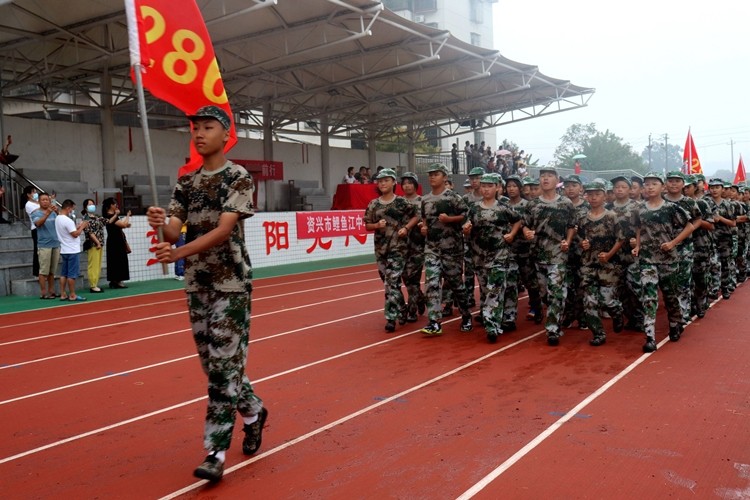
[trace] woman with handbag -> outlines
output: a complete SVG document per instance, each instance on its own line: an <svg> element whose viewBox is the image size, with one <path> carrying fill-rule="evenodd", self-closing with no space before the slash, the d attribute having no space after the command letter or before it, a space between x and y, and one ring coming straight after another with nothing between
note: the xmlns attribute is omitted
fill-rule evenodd
<svg viewBox="0 0 750 500"><path fill-rule="evenodd" d="M91 293L102 293L103 291L98 285L99 280L101 273L104 239L104 231L106 220L101 216L95 213L96 205L94 199L86 199L83 203L81 213L84 220L89 222L88 226L84 229L85 239L83 245L83 250L87 252L87 271L89 284Z"/></svg>
<svg viewBox="0 0 750 500"><path fill-rule="evenodd" d="M122 282L129 280L129 268L128 259L129 247L123 229L130 227L130 211L124 218L120 218L120 211L114 198L108 198L103 201L102 210L105 219L107 232L106 250L107 274L107 278L110 288L127 288Z"/></svg>

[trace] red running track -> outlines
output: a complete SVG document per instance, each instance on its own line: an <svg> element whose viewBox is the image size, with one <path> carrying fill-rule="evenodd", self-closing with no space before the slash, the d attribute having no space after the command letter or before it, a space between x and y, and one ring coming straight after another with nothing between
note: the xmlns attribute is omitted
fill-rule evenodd
<svg viewBox="0 0 750 500"><path fill-rule="evenodd" d="M253 458L240 454L240 424L236 428L235 445L228 451L226 476L217 486L194 480L190 472L205 457L201 442L206 382L195 357L183 292L168 292L5 315L0 326L0 489L7 498L159 498L163 497L278 498L571 498L694 497L747 498L750 494L750 417L748 352L750 347L745 325L750 286L741 286L729 301L719 301L702 321L689 325L679 344L664 340L655 354L641 355L642 334L610 334L604 347L588 346L589 331L569 330L558 348L547 347L541 328L521 319L518 331L504 335L496 345L487 344L480 326L470 333L459 333L457 317L445 322L442 338L422 338L418 331L425 319L386 335L382 315L382 286L372 265L255 281L248 373L270 411L262 448ZM658 341L666 335L665 317L657 321Z"/></svg>

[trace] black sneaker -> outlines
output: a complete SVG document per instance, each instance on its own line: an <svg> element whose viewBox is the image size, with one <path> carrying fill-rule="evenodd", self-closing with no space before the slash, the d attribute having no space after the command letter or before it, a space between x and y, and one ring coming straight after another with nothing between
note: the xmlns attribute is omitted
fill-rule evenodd
<svg viewBox="0 0 750 500"><path fill-rule="evenodd" d="M416 313L409 313L406 318L406 321L409 323L413 323L418 321Z"/></svg>
<svg viewBox="0 0 750 500"><path fill-rule="evenodd" d="M500 325L504 333L515 331L517 327L515 322L504 322Z"/></svg>
<svg viewBox="0 0 750 500"><path fill-rule="evenodd" d="M474 321L478 324L480 325L484 325L484 319L482 313L480 312L474 317Z"/></svg>
<svg viewBox="0 0 750 500"><path fill-rule="evenodd" d="M646 343L644 344L643 348L643 352L646 353L651 353L656 351L657 350L657 346L654 339L652 339L648 338Z"/></svg>
<svg viewBox="0 0 750 500"><path fill-rule="evenodd" d="M400 310L398 319L400 324L402 325L406 325L407 319L408 309L405 307Z"/></svg>
<svg viewBox="0 0 750 500"><path fill-rule="evenodd" d="M543 314L541 310L540 311L536 311L535 310L533 319L535 324L541 324L543 319Z"/></svg>
<svg viewBox="0 0 750 500"><path fill-rule="evenodd" d="M212 482L219 481L223 475L224 464L214 454L210 454L206 458L203 463L194 470L193 475L197 478L208 480Z"/></svg>
<svg viewBox="0 0 750 500"><path fill-rule="evenodd" d="M624 325L623 318L621 314L617 314L612 318L613 324L613 332L618 333L622 332Z"/></svg>
<svg viewBox="0 0 750 500"><path fill-rule="evenodd" d="M696 312L696 316L700 319L704 318L706 314L706 311L704 310L700 310Z"/></svg>
<svg viewBox="0 0 750 500"><path fill-rule="evenodd" d="M592 346L599 346L603 345L606 341L606 336L602 333L600 334L596 334L588 343Z"/></svg>
<svg viewBox="0 0 750 500"><path fill-rule="evenodd" d="M252 455L260 448L262 441L262 432L269 413L267 409L263 407L258 415L258 419L254 422L250 424L245 424L243 428L245 435L242 445L243 453L246 455Z"/></svg>
<svg viewBox="0 0 750 500"><path fill-rule="evenodd" d="M496 333L487 333L486 337L489 343L493 344L496 343L498 338L498 334Z"/></svg>
<svg viewBox="0 0 750 500"><path fill-rule="evenodd" d="M559 345L559 336L554 334L548 334L547 338L547 342L549 346L555 346Z"/></svg>
<svg viewBox="0 0 750 500"><path fill-rule="evenodd" d="M472 297L468 302L468 306L469 308L473 308L476 307L476 300Z"/></svg>
<svg viewBox="0 0 750 500"><path fill-rule="evenodd" d="M428 336L438 336L442 335L442 331L441 324L437 322L433 322L431 321L428 325L421 329L420 332Z"/></svg>
<svg viewBox="0 0 750 500"><path fill-rule="evenodd" d="M730 293L727 291L723 291L721 295L724 300L729 300L730 298Z"/></svg>
<svg viewBox="0 0 750 500"><path fill-rule="evenodd" d="M680 332L679 327L675 326L676 327L670 327L669 330L669 337L670 341L675 342L679 341L681 336Z"/></svg>
<svg viewBox="0 0 750 500"><path fill-rule="evenodd" d="M450 305L445 305L442 310L442 316L443 318L452 316L453 312L452 306Z"/></svg>
<svg viewBox="0 0 750 500"><path fill-rule="evenodd" d="M388 332L394 332L395 330L395 321L390 320L386 322L385 327L385 331Z"/></svg>
<svg viewBox="0 0 750 500"><path fill-rule="evenodd" d="M471 315L464 315L466 316L462 316L462 320L460 328L460 331L464 332L468 332L472 330L473 328Z"/></svg>

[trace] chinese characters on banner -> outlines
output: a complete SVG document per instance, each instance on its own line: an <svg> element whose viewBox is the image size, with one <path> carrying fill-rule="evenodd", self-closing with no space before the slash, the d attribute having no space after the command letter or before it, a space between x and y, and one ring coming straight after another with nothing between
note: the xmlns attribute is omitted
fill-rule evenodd
<svg viewBox="0 0 750 500"><path fill-rule="evenodd" d="M363 219L364 213L363 209L353 211L300 212L296 212L297 240L312 239L313 243L306 251L309 255L319 247L323 250L329 250L334 242L329 238L345 236L344 246L349 246L350 238L354 239L364 246L367 239L367 234Z"/></svg>

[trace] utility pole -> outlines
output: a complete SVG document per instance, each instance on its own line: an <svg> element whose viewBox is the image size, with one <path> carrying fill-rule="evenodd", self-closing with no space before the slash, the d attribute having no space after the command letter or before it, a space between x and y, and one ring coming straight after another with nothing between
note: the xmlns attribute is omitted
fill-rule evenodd
<svg viewBox="0 0 750 500"><path fill-rule="evenodd" d="M668 134L664 134L665 155L665 161L664 172L665 176L668 171Z"/></svg>
<svg viewBox="0 0 750 500"><path fill-rule="evenodd" d="M732 176L734 176L734 158L733 147L734 143L733 139L730 139L730 144L729 142L731 154L731 164L730 169L731 167Z"/></svg>
<svg viewBox="0 0 750 500"><path fill-rule="evenodd" d="M652 134L650 133L648 137L648 147L647 145L648 153L648 170L651 171L652 169L652 164L651 151L653 146L652 145Z"/></svg>

